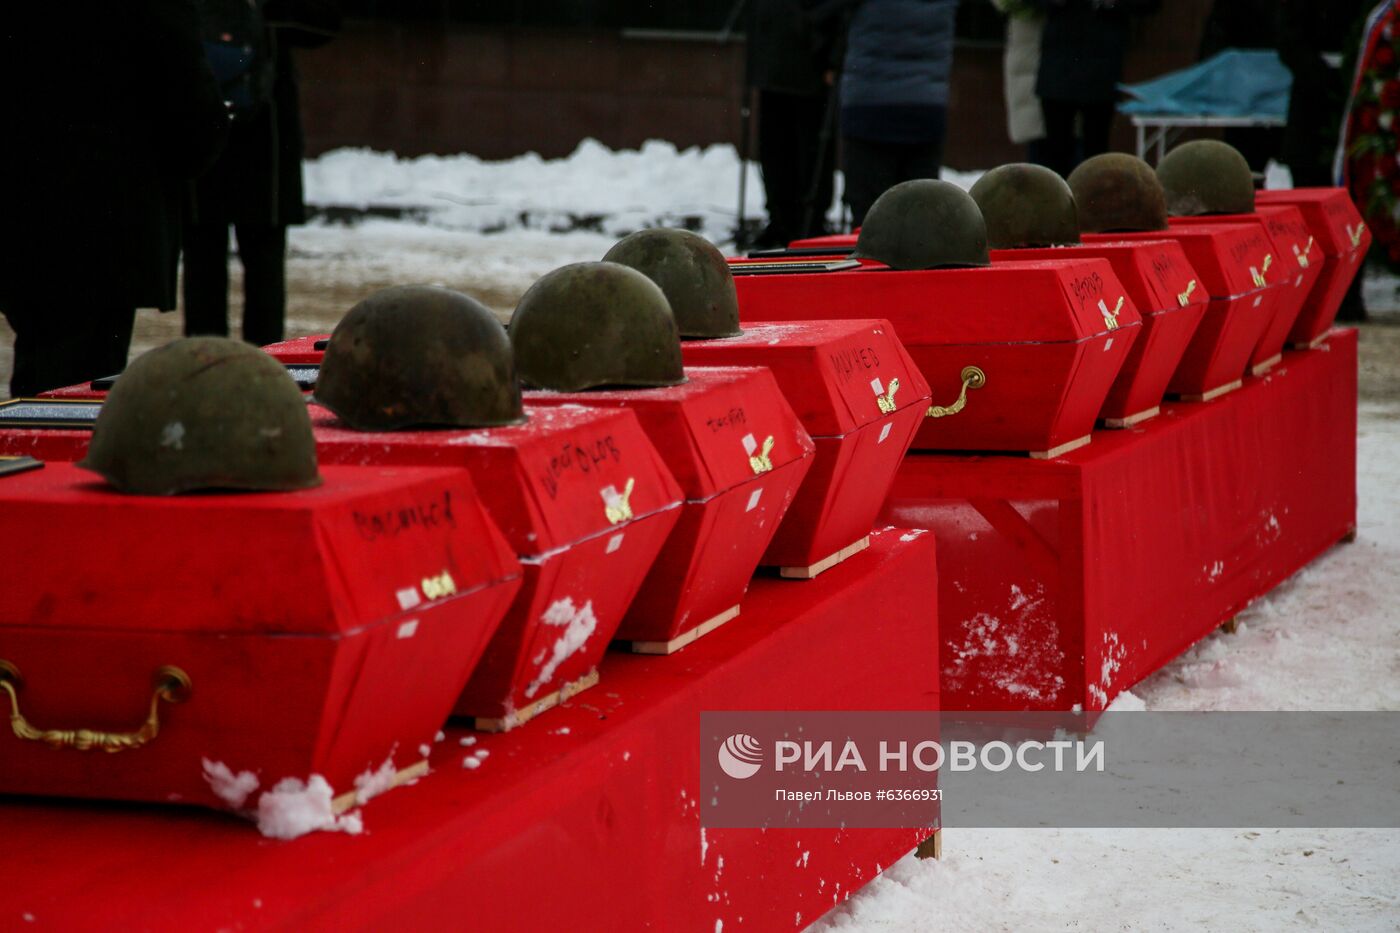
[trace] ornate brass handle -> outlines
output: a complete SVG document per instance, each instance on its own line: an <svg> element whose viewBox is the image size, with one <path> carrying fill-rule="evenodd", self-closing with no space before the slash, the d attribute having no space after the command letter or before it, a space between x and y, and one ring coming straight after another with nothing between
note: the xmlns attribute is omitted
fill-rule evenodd
<svg viewBox="0 0 1400 933"><path fill-rule="evenodd" d="M0 686L9 696L11 708L10 722L15 735L22 740L41 742L55 749L72 748L81 751L98 750L113 753L141 747L155 739L159 731L158 707L160 702L180 703L188 699L192 688L191 679L178 667L162 666L154 673L154 687L146 720L135 732L117 733L84 729L66 730L43 730L32 726L20 711L17 693L23 682L18 669L8 661L0 659Z"/></svg>
<svg viewBox="0 0 1400 933"><path fill-rule="evenodd" d="M979 389L986 384L986 377L984 372L976 366L968 366L963 368L960 374L962 381L962 386L959 396L955 402L948 406L930 406L925 413L928 418L940 418L958 414L966 407L968 389Z"/></svg>
<svg viewBox="0 0 1400 933"><path fill-rule="evenodd" d="M1125 300L1121 295L1112 311L1108 307L1105 300L1099 299L1098 306L1106 326L1110 330L1116 330L1119 326L1117 318L1120 313Z"/></svg>
<svg viewBox="0 0 1400 933"><path fill-rule="evenodd" d="M886 414L894 412L896 409L895 396L900 386L899 379L896 377L891 379L887 392L877 396L877 404L880 412Z"/></svg>

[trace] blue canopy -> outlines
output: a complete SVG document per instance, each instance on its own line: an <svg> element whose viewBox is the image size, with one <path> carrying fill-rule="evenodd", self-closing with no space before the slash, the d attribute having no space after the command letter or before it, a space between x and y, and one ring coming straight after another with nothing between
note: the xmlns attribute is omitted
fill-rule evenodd
<svg viewBox="0 0 1400 933"><path fill-rule="evenodd" d="M1196 65L1136 84L1120 84L1118 88L1135 99L1120 104L1119 111L1132 114L1272 118L1285 119L1291 90L1292 75L1273 50L1228 49Z"/></svg>

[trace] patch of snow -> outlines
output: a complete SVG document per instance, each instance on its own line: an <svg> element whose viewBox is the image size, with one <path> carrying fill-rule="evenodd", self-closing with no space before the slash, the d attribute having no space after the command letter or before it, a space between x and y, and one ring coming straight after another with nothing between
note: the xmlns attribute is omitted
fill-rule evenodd
<svg viewBox="0 0 1400 933"><path fill-rule="evenodd" d="M525 696L531 698L546 684L550 682L561 664L584 646L597 627L598 621L594 613L591 600L586 601L582 607L576 607L570 597L564 597L550 605L545 611L541 620L544 625L563 628L563 633L557 638L549 655L538 673L525 690Z"/></svg>
<svg viewBox="0 0 1400 933"><path fill-rule="evenodd" d="M224 763L202 759L203 775L215 794L234 810L241 810L249 797L259 786L259 779L254 773L247 771L235 773Z"/></svg>
<svg viewBox="0 0 1400 933"><path fill-rule="evenodd" d="M259 797L257 811L257 828L265 837L286 840L294 839L314 831L338 831L354 835L363 831L363 824L358 811L336 817L333 808L334 793L325 778L319 775L313 775L305 782L293 777L284 779Z"/></svg>
<svg viewBox="0 0 1400 933"><path fill-rule="evenodd" d="M397 778L397 770L391 754L377 769L367 770L356 777L354 781L356 800L358 804L363 805L373 798L393 788ZM426 757L430 749L424 746L420 749Z"/></svg>

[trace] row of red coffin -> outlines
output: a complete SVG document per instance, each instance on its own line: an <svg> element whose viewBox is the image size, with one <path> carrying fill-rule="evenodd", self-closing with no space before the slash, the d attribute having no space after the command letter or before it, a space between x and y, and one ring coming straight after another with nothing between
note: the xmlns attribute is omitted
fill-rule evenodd
<svg viewBox="0 0 1400 933"><path fill-rule="evenodd" d="M154 502L117 496L71 466L57 465L0 482L0 540L27 542L0 572L6 598L2 660L22 677L14 702L33 723L116 730L141 720L153 667L180 665L199 695L243 697L241 710L191 704L169 714L181 722L137 755L57 754L39 737L0 755L0 790L220 803L215 775L254 767L266 776L324 776L341 789L417 759L450 709L500 728L590 683L602 651L614 635L646 650L671 650L733 615L755 566L816 567L862 540L914 435L959 422L924 416L968 406L928 406L930 393L910 356L884 321L830 321L750 326L743 338L687 344L689 364L766 364L763 369L691 369L689 384L673 389L579 395L533 394L528 424L490 431L363 434L339 428L327 412L312 408L322 464L374 464L375 468L326 467L322 489L275 497L206 496ZM965 362L1002 375L1015 402L980 405L991 430L1053 400L1044 447L1054 447L1071 399L1083 407L1089 373L1098 373L1100 396L1154 330L1175 335L1183 358L1197 342L1180 336L1187 317L1199 335L1214 312L1189 286L1199 270L1207 295L1264 235L1258 223L1194 229L1172 241L1085 248L1091 259L998 263L992 270L739 277L744 318L898 312L915 358L972 352ZM68 461L82 455L88 432L35 428L0 433L0 452ZM1365 243L1335 260L1341 273L1296 314L1330 321ZM1268 284L1221 298L1225 325L1268 303ZM311 344L306 340L270 350L295 363ZM1242 328L1221 325L1212 341L1233 346ZM1188 266L1181 243L1219 259ZM941 343L919 342L932 323L942 320ZM1180 286L1176 305L1147 300ZM1139 370L1153 368L1154 354L1138 354ZM767 297L794 314L768 314ZM1125 298L1142 307L1166 306L1140 317ZM1019 326L1020 341L1005 340L1007 324ZM240 722L276 723L252 734ZM85 638L81 657L71 647L76 631ZM1308 269L1312 243L1296 255Z"/></svg>

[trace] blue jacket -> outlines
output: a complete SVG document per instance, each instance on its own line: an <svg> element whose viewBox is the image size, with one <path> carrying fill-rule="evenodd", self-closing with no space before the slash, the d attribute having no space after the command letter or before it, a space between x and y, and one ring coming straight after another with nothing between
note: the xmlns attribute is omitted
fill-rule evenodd
<svg viewBox="0 0 1400 933"><path fill-rule="evenodd" d="M925 143L940 139L948 100L957 0L865 0L856 7L850 21L841 83L842 131L847 136L880 142Z"/></svg>

